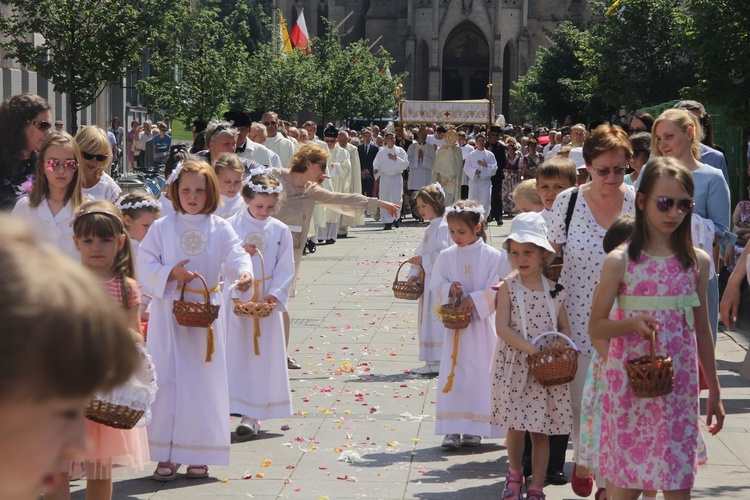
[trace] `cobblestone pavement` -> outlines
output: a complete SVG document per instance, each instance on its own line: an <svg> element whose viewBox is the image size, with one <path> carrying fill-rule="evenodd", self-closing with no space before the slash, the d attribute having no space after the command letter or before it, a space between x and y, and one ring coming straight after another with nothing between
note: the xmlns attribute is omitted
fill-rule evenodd
<svg viewBox="0 0 750 500"><path fill-rule="evenodd" d="M390 288L400 261L411 256L422 236L424 229L410 219L398 230L382 231L382 225L368 219L366 227L350 229L350 237L318 248L317 253L304 256L297 297L289 303L293 322L290 350L304 369L290 372L295 416L265 421L259 438L243 443L233 435L230 467L212 467L210 479L186 480L184 465L177 480L166 484L149 479L153 468L115 481L115 499L285 498L300 499L427 499L434 500L499 498L508 461L502 441L491 439L478 448L446 451L440 447L441 436L433 434L437 379L408 374L408 369L420 366L416 336L417 302L394 299ZM728 415L723 432L707 439L711 465L700 468L694 498L750 498L750 383L737 376L749 344L745 336L732 332L720 333L717 352L724 402ZM548 486L545 491L549 500L577 499L569 486ZM498 248L509 227L507 220L504 227L491 226L492 244ZM85 481L72 482L74 499L84 499ZM565 471L570 475L572 464L569 460ZM233 418L232 429L240 422Z"/></svg>

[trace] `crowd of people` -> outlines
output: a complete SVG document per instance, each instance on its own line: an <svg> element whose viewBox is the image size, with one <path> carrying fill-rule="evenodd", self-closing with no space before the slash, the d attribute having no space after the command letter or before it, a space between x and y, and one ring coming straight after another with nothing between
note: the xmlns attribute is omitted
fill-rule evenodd
<svg viewBox="0 0 750 500"><path fill-rule="evenodd" d="M728 181L722 153L705 144L707 116L701 104L686 100L657 117L636 113L627 132L618 126L572 124L557 130L427 124L412 127L398 123L356 131L327 124L320 135L316 122L285 123L272 111L255 123L243 112L227 112L224 121L195 122L193 148L172 144L163 121L152 131L150 165L163 166L167 184L159 200L140 190L124 193L107 172L118 154L110 141L122 134L126 160L135 166L146 150L136 121L127 133L113 120L113 131L85 126L73 137L52 127L49 105L40 97L22 93L0 104L1 206L13 209L0 226L0 267L18 276L2 284L3 307L10 326L0 405L19 406L1 420L12 428L33 412L67 412L64 432L37 462L0 488L0 496L67 498L69 477L86 474L88 499L112 498L112 468L122 466L140 469L154 460L153 480L172 482L184 463L186 479L209 477L209 465L229 465L230 413L241 417L235 435L249 439L258 435L264 420L293 414L287 369L301 368L287 353L295 288L304 253L344 237L369 214L388 230L398 229L406 213L425 225L424 237L411 258L408 285L422 284L418 328L420 366L411 373L438 377L436 428L446 449L481 445L483 439L506 438L509 466L502 499L544 499L544 484L570 484L579 497L613 498L689 498L699 463L707 460L699 423L699 387L708 389L706 412L709 434L720 432L724 418L714 354L719 308L717 268L737 261L722 308L725 324L734 318L748 253L734 250ZM672 358L674 389L655 398L638 398L628 383L627 362L649 354L650 346ZM145 407L145 420L127 431L88 419L82 427L83 409L94 398ZM577 370L566 383L547 386L534 376L526 357L571 348L577 352ZM0 441L0 471L11 474L10 451L22 438L37 444L39 437L21 433ZM52 337L33 321L55 324L55 314L66 317L75 342ZM501 249L485 241L489 222L511 226ZM574 449L572 478L563 471L569 440ZM48 296L49 307L30 316L25 308ZM77 348L64 363L48 363L48 356ZM36 277L52 273L61 289L51 290ZM745 206L735 213L734 227L745 228ZM32 322L37 359L24 335ZM115 299L90 312L82 304L103 302L102 296ZM469 321L463 327L446 322L451 315Z"/></svg>

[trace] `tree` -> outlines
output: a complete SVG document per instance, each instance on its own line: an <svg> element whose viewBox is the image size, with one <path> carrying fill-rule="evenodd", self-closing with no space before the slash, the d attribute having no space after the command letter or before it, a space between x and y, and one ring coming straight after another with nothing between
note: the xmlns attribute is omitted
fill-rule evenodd
<svg viewBox="0 0 750 500"><path fill-rule="evenodd" d="M227 31L233 33L237 40L245 46L247 54L251 55L260 48L266 46L271 34L268 17L264 11L261 3L256 0L202 0L203 5L216 10Z"/></svg>
<svg viewBox="0 0 750 500"><path fill-rule="evenodd" d="M280 54L279 49L272 44L268 44L258 48L249 60L247 72L243 76L237 101L241 109L249 110L265 111L272 110L283 117L288 117L299 112L307 106L312 94L314 70L313 59L297 49L287 54Z"/></svg>
<svg viewBox="0 0 750 500"><path fill-rule="evenodd" d="M137 89L147 97L149 110L163 116L183 119L187 129L195 118L207 120L213 119L228 107L230 97L236 92L247 63L247 54L243 45L223 26L216 9L209 7L191 7L184 0L178 9L163 14L170 17L171 32L160 41L159 49L153 52L149 60L152 75L137 83Z"/></svg>
<svg viewBox="0 0 750 500"><path fill-rule="evenodd" d="M697 58L695 68L698 78L696 85L686 94L693 94L702 101L727 106L729 116L732 121L746 128L750 128L750 30L750 3L745 0L688 0L687 5L693 20L693 30L689 33L691 47Z"/></svg>
<svg viewBox="0 0 750 500"><path fill-rule="evenodd" d="M389 108L395 107L395 87L405 75L391 76L387 69L393 63L390 56L382 47L376 56L371 53L368 40L359 40L342 49L339 36L332 23L328 23L327 36L313 39L311 45L316 68L315 86L313 91L314 99L310 104L311 109L320 116L323 122L333 119L345 119L356 116L371 118L384 116Z"/></svg>
<svg viewBox="0 0 750 500"><path fill-rule="evenodd" d="M510 91L515 100L518 113L542 122L549 122L560 120L569 115L573 116L592 111L596 101L595 97L597 89L583 61L590 48L590 37L588 32L577 27L574 23L567 21L560 24L554 32L549 34L554 44L549 48L539 48L534 63L527 73L518 79Z"/></svg>
<svg viewBox="0 0 750 500"><path fill-rule="evenodd" d="M71 134L77 131L77 112L93 103L108 83L118 82L132 70L140 66L140 54L163 29L163 12L172 9L177 0L1 0L0 2L11 7L10 14L0 16L0 31L6 40L0 45L7 51L6 58L14 58L52 83L55 91L67 94L71 112L69 123ZM43 36L43 42L36 46L32 32Z"/></svg>

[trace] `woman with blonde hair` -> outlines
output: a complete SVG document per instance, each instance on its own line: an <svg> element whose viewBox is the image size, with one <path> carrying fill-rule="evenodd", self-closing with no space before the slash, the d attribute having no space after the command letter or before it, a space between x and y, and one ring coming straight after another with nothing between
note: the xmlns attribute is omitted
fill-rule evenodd
<svg viewBox="0 0 750 500"><path fill-rule="evenodd" d="M75 139L81 151L81 171L84 196L91 200L104 200L115 203L121 194L122 190L112 177L105 172L112 162L111 148L107 133L102 129L96 126L85 126L76 134Z"/></svg>

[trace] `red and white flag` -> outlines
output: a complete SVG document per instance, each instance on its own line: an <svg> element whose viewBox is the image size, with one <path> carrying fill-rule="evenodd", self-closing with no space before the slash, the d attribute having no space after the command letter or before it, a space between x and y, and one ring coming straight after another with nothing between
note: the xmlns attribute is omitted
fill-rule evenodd
<svg viewBox="0 0 750 500"><path fill-rule="evenodd" d="M294 46L302 50L306 53L310 53L309 41L309 37L303 12L301 10L297 21L293 27L290 36L291 41Z"/></svg>

